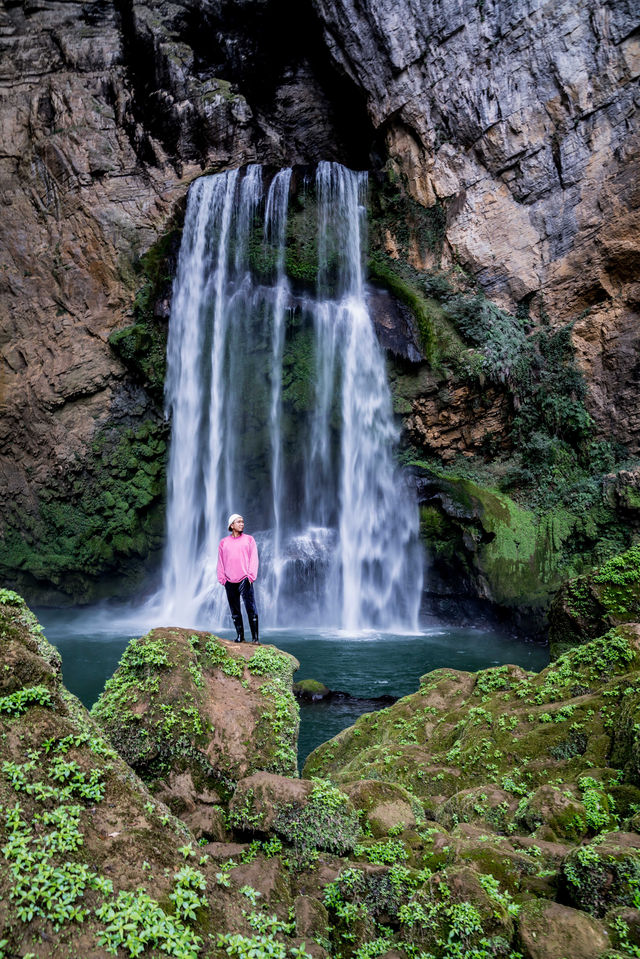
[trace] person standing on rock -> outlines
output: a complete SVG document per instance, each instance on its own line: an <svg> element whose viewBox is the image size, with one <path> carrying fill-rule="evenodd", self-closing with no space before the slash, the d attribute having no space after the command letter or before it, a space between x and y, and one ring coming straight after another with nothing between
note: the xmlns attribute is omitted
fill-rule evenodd
<svg viewBox="0 0 640 959"><path fill-rule="evenodd" d="M259 643L258 620L253 587L257 575L259 561L257 547L253 537L244 533L244 521L241 515L235 513L229 516L228 523L229 534L219 542L217 572L218 580L225 588L232 618L236 631L235 642L244 642L244 625L241 610L241 599L243 600L247 614L253 643Z"/></svg>

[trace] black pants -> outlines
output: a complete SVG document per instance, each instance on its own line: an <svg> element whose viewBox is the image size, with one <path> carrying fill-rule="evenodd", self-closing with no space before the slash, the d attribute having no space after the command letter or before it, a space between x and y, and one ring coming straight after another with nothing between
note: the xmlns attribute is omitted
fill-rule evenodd
<svg viewBox="0 0 640 959"><path fill-rule="evenodd" d="M253 586L249 579L245 578L238 583L229 582L225 583L225 588L233 622L236 630L236 641L244 641L244 627L241 609L241 599L243 600L248 617L253 642L259 642L258 625L258 617L255 602Z"/></svg>

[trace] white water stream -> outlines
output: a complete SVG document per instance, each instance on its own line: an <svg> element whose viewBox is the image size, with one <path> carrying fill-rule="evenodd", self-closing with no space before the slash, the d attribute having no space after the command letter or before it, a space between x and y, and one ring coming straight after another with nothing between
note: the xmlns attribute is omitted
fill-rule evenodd
<svg viewBox="0 0 640 959"><path fill-rule="evenodd" d="M227 622L226 600L215 574L218 540L226 534L227 515L239 511L258 543L261 559L256 598L263 626L306 624L338 627L352 633L368 628L416 630L422 582L417 505L393 459L397 439L383 357L368 309L363 267L367 177L334 163L320 163L313 186L317 203L318 285L316 295L293 295L285 270L291 170L280 171L265 190L259 165L200 179L191 186L174 289L168 342L167 411L172 423L168 486L167 537L161 589L148 608L154 620L180 625L213 628ZM308 381L298 386L308 397L307 405L286 389L300 373L301 356ZM267 265L260 282L249 269L257 248Z"/></svg>

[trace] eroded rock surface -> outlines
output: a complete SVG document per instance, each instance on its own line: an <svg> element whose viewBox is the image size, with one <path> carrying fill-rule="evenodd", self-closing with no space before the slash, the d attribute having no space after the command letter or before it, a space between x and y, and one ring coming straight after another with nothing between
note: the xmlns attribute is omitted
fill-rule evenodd
<svg viewBox="0 0 640 959"><path fill-rule="evenodd" d="M555 4L489 2L478 4L471 0L435 5L345 0L313 0L325 27L325 40L334 59L362 89L373 124L385 139L389 155L407 178L414 197L427 207L441 202L447 206L445 261L457 260L474 273L490 296L508 307L540 295L554 322L576 319L587 308L590 313L575 326L574 339L590 384L591 409L601 428L624 441L638 442L635 359L637 352L639 198L638 193L638 85L640 54L638 10L628 3L563 0Z"/></svg>

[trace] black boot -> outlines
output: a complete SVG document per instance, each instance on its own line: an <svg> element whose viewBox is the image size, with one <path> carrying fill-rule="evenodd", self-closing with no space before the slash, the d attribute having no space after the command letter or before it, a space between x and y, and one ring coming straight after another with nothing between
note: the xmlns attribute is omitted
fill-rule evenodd
<svg viewBox="0 0 640 959"><path fill-rule="evenodd" d="M249 621L252 639L253 644L259 644L259 637L258 618L257 614L249 617Z"/></svg>
<svg viewBox="0 0 640 959"><path fill-rule="evenodd" d="M243 620L241 615L237 617L233 616L233 622L236 629L236 636L234 642L241 643L245 641Z"/></svg>

